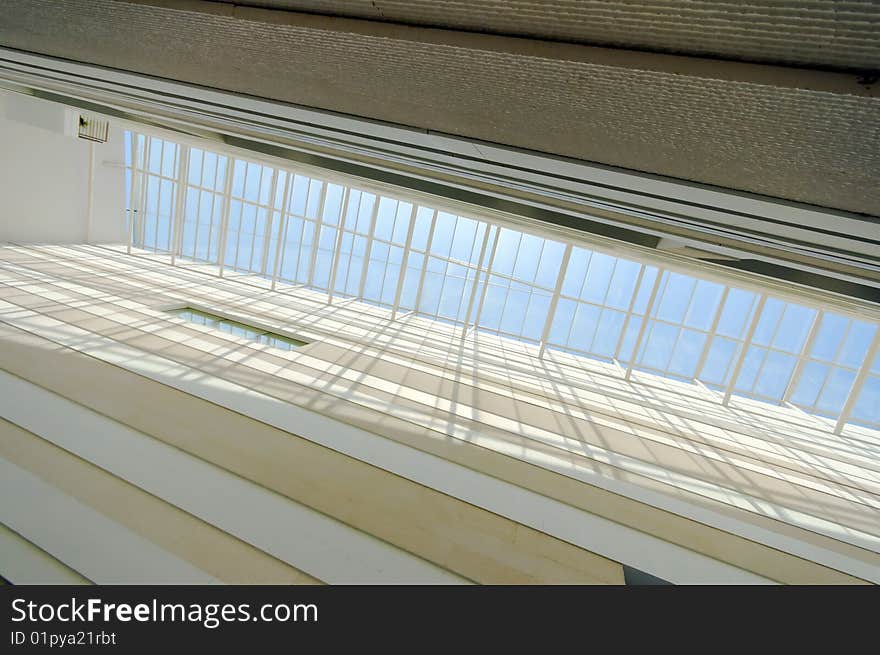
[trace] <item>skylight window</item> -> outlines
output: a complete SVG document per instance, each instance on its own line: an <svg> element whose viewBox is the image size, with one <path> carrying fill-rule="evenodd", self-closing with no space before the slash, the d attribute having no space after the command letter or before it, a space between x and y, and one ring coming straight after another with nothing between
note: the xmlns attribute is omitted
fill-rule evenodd
<svg viewBox="0 0 880 655"><path fill-rule="evenodd" d="M137 152L137 169L140 174L132 177L130 170L126 175L126 190L128 195L136 194L139 199L139 216L129 222L129 229L134 230L133 239L144 249L156 252L170 253L174 242L173 225L174 211L179 183L179 160L181 147L177 144L154 137L137 136L134 149L127 132L126 145L126 154L127 162L131 162L132 150Z"/></svg>
<svg viewBox="0 0 880 655"><path fill-rule="evenodd" d="M220 246L220 235L219 226L222 221L225 200L224 193L224 184L226 176L227 157L194 148L190 150L180 256L198 261L211 262L217 260Z"/></svg>
<svg viewBox="0 0 880 655"><path fill-rule="evenodd" d="M217 315L188 307L169 310L167 312L178 318L185 321L221 331L230 335L247 339L278 349L289 351L308 344L306 342L269 331Z"/></svg>
<svg viewBox="0 0 880 655"><path fill-rule="evenodd" d="M830 416L834 416L840 413L847 398L846 392L853 384L877 331L876 325L828 313L820 313L815 320L811 342L806 352L790 398L792 402L808 411ZM867 385L862 389L868 389L871 385L872 376L868 375ZM866 414L870 413L868 407L864 407Z"/></svg>
<svg viewBox="0 0 880 655"><path fill-rule="evenodd" d="M636 338L641 327L658 271L657 267L641 265L633 261L613 257L575 246L571 252L560 289L558 302L547 339L548 347L560 346L571 351L591 354L607 360L630 361Z"/></svg>
<svg viewBox="0 0 880 655"><path fill-rule="evenodd" d="M536 344L541 356L550 348L619 364L628 380L635 370L706 385L726 404L733 395L798 407L810 413L835 419L837 432L849 421L880 429L879 323L689 273L680 266L644 262L558 238L549 238L443 208L200 149L176 145L156 137L126 133L126 181L132 246L181 258L270 279L273 284L301 285L337 297L354 299L391 309L393 319L409 313L461 326L463 333L477 330Z"/></svg>

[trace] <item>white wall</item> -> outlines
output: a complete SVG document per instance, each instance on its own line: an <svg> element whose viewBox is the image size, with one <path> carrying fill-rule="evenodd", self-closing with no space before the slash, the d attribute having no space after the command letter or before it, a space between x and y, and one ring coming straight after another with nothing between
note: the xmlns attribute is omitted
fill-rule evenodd
<svg viewBox="0 0 880 655"><path fill-rule="evenodd" d="M64 135L65 106L19 94L3 92L0 96L0 241L59 243L118 242L124 239L124 183L122 130L111 128L111 140L106 144L95 144L94 201L90 235L88 227L89 142Z"/></svg>
<svg viewBox="0 0 880 655"><path fill-rule="evenodd" d="M127 237L125 229L125 186L123 129L111 123L110 140L104 144L95 144L93 208L89 241L93 243L117 243L126 241Z"/></svg>

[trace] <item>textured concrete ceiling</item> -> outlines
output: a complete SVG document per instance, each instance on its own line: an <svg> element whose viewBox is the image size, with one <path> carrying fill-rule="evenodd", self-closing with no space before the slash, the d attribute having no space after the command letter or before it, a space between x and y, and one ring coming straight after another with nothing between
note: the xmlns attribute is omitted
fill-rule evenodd
<svg viewBox="0 0 880 655"><path fill-rule="evenodd" d="M0 45L502 144L824 206L880 215L880 98L851 75L729 63L548 42L228 6L202 2L134 4L109 0L6 0L0 4Z"/></svg>
<svg viewBox="0 0 880 655"><path fill-rule="evenodd" d="M875 70L880 68L880 3L875 0L748 1L712 0L287 0L219 0L233 4L266 7L438 27L638 49L765 62Z"/></svg>

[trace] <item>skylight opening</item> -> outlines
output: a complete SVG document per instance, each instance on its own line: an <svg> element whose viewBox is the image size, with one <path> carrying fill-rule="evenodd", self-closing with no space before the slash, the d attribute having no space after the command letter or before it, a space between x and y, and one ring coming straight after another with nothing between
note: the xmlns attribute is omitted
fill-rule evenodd
<svg viewBox="0 0 880 655"><path fill-rule="evenodd" d="M202 149L182 146L151 136L126 133L126 185L131 246L181 259L266 278L275 284L301 285L336 298L353 299L388 309L393 320L410 313L457 326L465 334L476 330L535 345L542 357L547 348L617 364L629 381L634 371L705 384L725 405L734 394L777 405L788 405L835 420L838 433L847 421L880 430L879 323L694 275L674 267L645 262L440 208Z"/></svg>
<svg viewBox="0 0 880 655"><path fill-rule="evenodd" d="M179 319L226 333L236 337L247 339L276 349L290 351L308 344L308 342L269 331L215 314L188 307L170 309L166 312Z"/></svg>

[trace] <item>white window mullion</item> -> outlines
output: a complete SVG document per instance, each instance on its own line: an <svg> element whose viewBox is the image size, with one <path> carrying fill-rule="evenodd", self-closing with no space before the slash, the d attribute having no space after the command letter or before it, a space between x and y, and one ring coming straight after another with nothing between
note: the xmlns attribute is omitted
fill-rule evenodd
<svg viewBox="0 0 880 655"><path fill-rule="evenodd" d="M137 207L139 203L139 191L138 187L139 177L137 165L138 159L138 134L134 132L130 132L130 136L132 141L131 150L131 173L128 211L129 215L127 254L131 254L132 245L137 217Z"/></svg>
<svg viewBox="0 0 880 655"><path fill-rule="evenodd" d="M237 223L238 229L236 230L235 247L235 251L232 266L233 270L238 270L240 258L240 249L243 227L244 209L246 205L246 201L243 197L239 203L239 213ZM227 233L229 222L227 219Z"/></svg>
<svg viewBox="0 0 880 655"><path fill-rule="evenodd" d="M400 300L407 269L407 265L411 249L412 240L417 216L418 204L413 201L411 211L407 234L403 252L399 277L395 293L392 311L392 320L396 320L398 313Z"/></svg>
<svg viewBox="0 0 880 655"><path fill-rule="evenodd" d="M819 332L819 328L824 316L824 311L818 311L815 316L805 343L798 358L796 365L782 398L782 402L789 403L792 395L798 387L799 382L809 358Z"/></svg>
<svg viewBox="0 0 880 655"><path fill-rule="evenodd" d="M700 356L695 370L693 379L697 381L699 380L706 362L710 349L717 331L718 326L729 292L729 287L725 286L714 315Z"/></svg>
<svg viewBox="0 0 880 655"><path fill-rule="evenodd" d="M219 230L219 246L218 259L219 277L223 277L224 271L226 245L230 211L231 211L231 190L235 160L232 158L227 158L227 164L225 172L224 188L223 192L224 206L223 213Z"/></svg>
<svg viewBox="0 0 880 655"><path fill-rule="evenodd" d="M283 264L283 252L285 248L287 231L288 215L287 211L289 203L291 180L294 177L292 173L288 172L285 178L285 185L282 198L282 203L279 215L278 232L276 246L276 250L273 267L271 287L273 291L276 289L280 263Z"/></svg>
<svg viewBox="0 0 880 655"><path fill-rule="evenodd" d="M171 246L171 265L175 266L177 254L181 246L181 241L183 230L186 184L188 177L189 155L189 147L181 145L177 147L179 153L176 202L174 208L174 215L172 218L173 230L173 234Z"/></svg>
<svg viewBox="0 0 880 655"><path fill-rule="evenodd" d="M218 252L220 239L219 232L219 225L215 226L215 214L214 210L217 202L217 185L219 173L219 163L221 158L219 157L215 167L210 197L211 201L209 213L207 247L205 260L211 263L211 245L214 240L214 234L217 233ZM201 191L198 195L197 216L197 227L201 214ZM206 154L203 150L202 159L202 170L200 180L200 186L201 184L204 172ZM196 252L198 239L195 240L194 253ZM222 158L227 162L225 166L229 166L229 158ZM224 167L224 181L225 179L225 172L226 168ZM219 251L218 254L217 252L219 262Z"/></svg>
<svg viewBox="0 0 880 655"><path fill-rule="evenodd" d="M415 298L413 312L418 314L418 308L423 289L426 273L434 236L438 214L438 210L434 208L425 251L417 292Z"/></svg>
<svg viewBox="0 0 880 655"><path fill-rule="evenodd" d="M196 211L193 220L194 224L193 229L193 244L192 259L197 261L197 253L200 227L201 205L201 201L202 191L201 186L204 175L204 171L206 156L206 152L202 150L202 155L200 159L200 167L198 177L198 186L194 191L196 195ZM210 260L211 225L209 221L208 232L208 247L206 253L206 259ZM190 186L185 186L185 192L188 193ZM216 166L215 169L215 177L214 184L216 188ZM213 208L213 199L214 195L212 193L212 210ZM211 214L211 221L213 221L213 211Z"/></svg>
<svg viewBox="0 0 880 655"><path fill-rule="evenodd" d="M631 298L624 320L618 340L615 349L614 360L620 360L620 352L636 303L647 266L642 264L639 271L633 290ZM658 276L660 274L658 269Z"/></svg>
<svg viewBox="0 0 880 655"><path fill-rule="evenodd" d="M664 269L658 268L656 276L643 318L625 374L625 380L630 381L637 359L640 347L649 323L650 315L653 309L664 273Z"/></svg>
<svg viewBox="0 0 880 655"><path fill-rule="evenodd" d="M375 232L375 228L380 204L380 196L376 195L374 205L371 216L369 230L363 264L361 273L357 298L363 298L366 281L366 276L369 264Z"/></svg>
<svg viewBox="0 0 880 655"><path fill-rule="evenodd" d="M158 233L159 217L161 212L162 186L162 176L161 174L164 157L165 147L166 143L164 138L161 143L161 148L159 158L159 173L156 177L157 181L157 189L156 210L154 236L153 247L153 252L158 252Z"/></svg>
<svg viewBox="0 0 880 655"><path fill-rule="evenodd" d="M784 315L784 311L778 319L771 335L768 340L768 344L764 350L764 355L751 387L748 392L750 395L761 395L755 391L762 377L764 368L767 363L771 352L780 352L772 346L780 329ZM762 396L768 403L772 400L768 397Z"/></svg>
<svg viewBox="0 0 880 655"><path fill-rule="evenodd" d="M477 292L488 245L490 233L496 227L486 223L485 233L482 242L478 262L472 287L467 310L463 327L462 335L466 336L474 306ZM488 284L488 266L487 264L486 279L486 284ZM498 235L496 233L496 241Z"/></svg>
<svg viewBox="0 0 880 655"><path fill-rule="evenodd" d="M254 229L250 236L250 247L245 270L251 273L253 272L253 259L255 248L255 244L257 239L256 228L260 207L260 193L262 189L262 182L266 173L267 167L262 165L258 183L257 202L251 203L254 207ZM243 232L243 225L245 200L243 198L242 207L242 211L239 222L239 242Z"/></svg>
<svg viewBox="0 0 880 655"><path fill-rule="evenodd" d="M144 142L144 152L143 169L140 181L141 183L140 204L138 213L140 214L138 228L138 239L139 247L144 249L145 243L146 217L148 184L149 180L148 167L151 148L151 139L145 135Z"/></svg>
<svg viewBox="0 0 880 655"><path fill-rule="evenodd" d="M696 278L691 291L680 323L672 323L666 322L667 325L671 325L678 329L675 342L669 352L669 356L662 370L658 371L663 375L668 375L671 363L677 348L686 329L684 322L687 318L689 312L692 305L697 286L698 286ZM592 339L595 339L595 335L598 331L598 323Z"/></svg>
<svg viewBox="0 0 880 655"><path fill-rule="evenodd" d="M321 191L319 197L318 211L315 221L315 233L310 261L307 283L307 287L312 287L313 283L318 251L319 247L321 230L323 223L323 215L325 206L328 183L323 180Z"/></svg>
<svg viewBox="0 0 880 655"><path fill-rule="evenodd" d="M263 244L260 268L260 274L264 276L267 275L267 270L269 251L271 243L271 234L274 222L275 208L275 198L277 191L278 176L279 172L277 168L273 168L272 177L270 187L270 197L267 212L266 223L263 236Z"/></svg>
<svg viewBox="0 0 880 655"><path fill-rule="evenodd" d="M338 223L338 228L331 266L331 271L328 289L328 304L332 303L337 276L342 242L345 231L345 222L350 202L351 187L345 187L342 207Z"/></svg>
<svg viewBox="0 0 880 655"><path fill-rule="evenodd" d="M494 262L500 238L500 228L495 226L496 231L491 252L488 259L485 274L485 282L481 291L473 326L477 330L481 318L490 278L492 275L492 266Z"/></svg>
<svg viewBox="0 0 880 655"><path fill-rule="evenodd" d="M539 350L539 358L543 358L547 345L549 335L555 315L561 292L573 248L570 243L566 245L550 304L547 317L542 332Z"/></svg>
<svg viewBox="0 0 880 655"><path fill-rule="evenodd" d="M742 344L742 349L736 362L724 394L722 402L723 405L728 405L744 362L753 337L759 323L767 297L766 294L762 294L758 302L751 322Z"/></svg>
<svg viewBox="0 0 880 655"><path fill-rule="evenodd" d="M874 336L848 393L840 414L834 428L834 434L839 435L851 417L852 411L858 400L865 382L869 375L874 360L880 351L880 325L875 330Z"/></svg>

